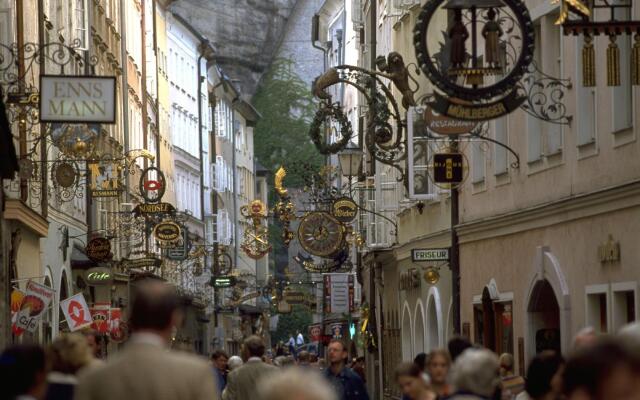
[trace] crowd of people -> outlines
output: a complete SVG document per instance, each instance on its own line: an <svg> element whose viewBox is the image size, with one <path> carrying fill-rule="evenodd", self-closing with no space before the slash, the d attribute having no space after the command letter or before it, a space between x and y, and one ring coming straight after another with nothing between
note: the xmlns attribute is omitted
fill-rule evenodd
<svg viewBox="0 0 640 400"><path fill-rule="evenodd" d="M326 347L326 360L304 350L286 354L270 354L262 338L252 335L244 341L241 355L230 356L222 350L214 351L209 361L183 352L168 350L175 327L182 323L178 297L169 287L160 283L149 283L140 287L132 306L130 321L133 332L127 346L106 362L102 361L94 332L64 334L57 337L47 349L33 345L19 345L5 349L0 356L0 399L36 400L181 399L264 400L368 400L364 358L349 359L346 344L336 338ZM419 354L413 361L400 364L395 371L395 382L406 400L640 400L640 323L626 327L616 336L598 337L592 329L582 330L574 340L573 348L566 358L554 351L542 351L529 362L524 378L514 371L515 361L511 354L497 355L486 349L475 347L465 338L457 337L450 341L447 349L434 349L428 354Z"/></svg>

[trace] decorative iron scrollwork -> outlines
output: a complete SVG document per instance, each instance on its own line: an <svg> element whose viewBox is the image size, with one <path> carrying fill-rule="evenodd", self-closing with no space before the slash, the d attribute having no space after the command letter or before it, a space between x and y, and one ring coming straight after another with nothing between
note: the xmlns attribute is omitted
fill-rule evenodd
<svg viewBox="0 0 640 400"><path fill-rule="evenodd" d="M549 123L565 125L570 125L574 116L568 115L568 111L566 106L563 102L566 91L572 88L572 84L571 79L565 79L555 78L542 72L534 61L529 66L527 74L522 81L518 83L518 90L522 92L526 98L525 103L521 105L521 109L534 117Z"/></svg>

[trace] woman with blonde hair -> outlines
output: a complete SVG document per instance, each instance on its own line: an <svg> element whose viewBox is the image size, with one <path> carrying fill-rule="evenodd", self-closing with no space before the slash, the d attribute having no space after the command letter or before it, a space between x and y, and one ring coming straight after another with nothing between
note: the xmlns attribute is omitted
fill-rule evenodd
<svg viewBox="0 0 640 400"><path fill-rule="evenodd" d="M48 354L51 365L51 372L47 375L48 388L45 400L72 400L77 382L77 375L80 370L90 364L93 359L92 353L87 341L81 334L73 333L59 335L49 347Z"/></svg>
<svg viewBox="0 0 640 400"><path fill-rule="evenodd" d="M448 382L449 372L451 365L451 359L448 351L443 349L434 349L428 355L426 363L426 371L429 375L432 387L438 396L440 398L444 398L452 394L453 391L451 386Z"/></svg>

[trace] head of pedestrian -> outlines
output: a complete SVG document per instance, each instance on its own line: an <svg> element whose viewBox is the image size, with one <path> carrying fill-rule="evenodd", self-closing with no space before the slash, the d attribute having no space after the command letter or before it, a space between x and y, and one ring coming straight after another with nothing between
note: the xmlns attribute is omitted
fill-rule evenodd
<svg viewBox="0 0 640 400"><path fill-rule="evenodd" d="M514 374L514 359L512 355L508 353L504 353L499 356L500 372L500 376L505 377L510 376Z"/></svg>
<svg viewBox="0 0 640 400"><path fill-rule="evenodd" d="M416 362L407 362L398 366L395 372L395 380L402 392L405 398L412 400L418 400L426 398L427 392L430 392L429 387L423 376L424 372Z"/></svg>
<svg viewBox="0 0 640 400"><path fill-rule="evenodd" d="M328 360L331 367L335 374L338 372L345 366L347 357L347 349L345 345L341 340L337 339L333 339L329 344L327 351L328 355Z"/></svg>
<svg viewBox="0 0 640 400"><path fill-rule="evenodd" d="M243 365L243 361L241 357L234 355L229 358L228 363L228 367L230 371L232 371L238 368Z"/></svg>
<svg viewBox="0 0 640 400"><path fill-rule="evenodd" d="M547 350L542 352L534 357L528 367L526 374L525 391L532 400L537 400L556 399L561 397L562 391L562 376L564 369L564 361L561 355L554 351Z"/></svg>
<svg viewBox="0 0 640 400"><path fill-rule="evenodd" d="M220 371L226 371L228 363L229 358L227 353L223 350L218 350L214 351L211 356L211 359L214 367Z"/></svg>
<svg viewBox="0 0 640 400"><path fill-rule="evenodd" d="M426 370L430 377L432 385L439 387L447 384L448 375L451 365L451 359L447 350L441 349L434 349L428 354L426 361Z"/></svg>
<svg viewBox="0 0 640 400"><path fill-rule="evenodd" d="M458 356L462 354L465 350L473 346L470 341L466 337L460 336L455 336L449 340L448 344L448 348L451 360L455 362Z"/></svg>
<svg viewBox="0 0 640 400"><path fill-rule="evenodd" d="M261 396L261 400L337 400L335 392L331 387L318 372L311 369L295 368L287 368L281 373L275 375L271 375L266 379L262 380L259 384Z"/></svg>
<svg viewBox="0 0 640 400"><path fill-rule="evenodd" d="M92 329L87 329L82 331L82 332L92 353L96 358L100 358L101 352L101 347L99 341L99 334L96 330Z"/></svg>
<svg viewBox="0 0 640 400"><path fill-rule="evenodd" d="M624 338L610 338L606 339L599 339L597 343L578 351L568 359L563 376L563 391L567 400L636 400L640 398L640 349L636 342L630 341Z"/></svg>
<svg viewBox="0 0 640 400"><path fill-rule="evenodd" d="M498 357L492 352L486 349L481 349L469 348L462 353L456 360L452 369L452 383L458 393L467 393L482 398L493 398L500 384Z"/></svg>
<svg viewBox="0 0 640 400"><path fill-rule="evenodd" d="M598 338L596 332L594 328L589 326L580 330L575 336L573 340L573 346L574 350L579 350L592 345L596 343Z"/></svg>
<svg viewBox="0 0 640 400"><path fill-rule="evenodd" d="M310 354L308 351L302 350L298 355L298 361L299 365L306 366L310 364Z"/></svg>
<svg viewBox="0 0 640 400"><path fill-rule="evenodd" d="M89 365L93 359L92 351L83 335L75 333L67 333L57 337L49 347L48 354L52 371L58 372L62 374L70 375L74 375L81 369Z"/></svg>
<svg viewBox="0 0 640 400"><path fill-rule="evenodd" d="M170 343L174 328L180 326L182 321L182 314L178 297L175 291L171 286L159 281L148 281L138 285L132 307L130 321L131 327L134 333L148 333L156 335L162 338L166 343Z"/></svg>
<svg viewBox="0 0 640 400"><path fill-rule="evenodd" d="M257 361L258 358L261 362L266 350L265 344L262 338L256 335L252 335L245 339L242 350L243 354L243 358L246 362L252 359Z"/></svg>
<svg viewBox="0 0 640 400"><path fill-rule="evenodd" d="M17 398L26 398L43 399L45 395L47 386L46 381L47 366L45 352L41 347L33 345L18 345L5 349L0 356L0 391L2 398L12 399Z"/></svg>

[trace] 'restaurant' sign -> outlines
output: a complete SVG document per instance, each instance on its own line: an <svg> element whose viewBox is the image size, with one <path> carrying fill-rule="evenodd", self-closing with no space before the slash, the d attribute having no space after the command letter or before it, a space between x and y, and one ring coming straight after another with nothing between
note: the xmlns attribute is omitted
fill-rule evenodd
<svg viewBox="0 0 640 400"><path fill-rule="evenodd" d="M40 122L46 122L97 123L114 124L116 117L116 81L115 77L43 75L40 80Z"/></svg>
<svg viewBox="0 0 640 400"><path fill-rule="evenodd" d="M437 261L448 261L450 256L449 255L449 248L434 248L430 249L412 249L412 262Z"/></svg>
<svg viewBox="0 0 640 400"><path fill-rule="evenodd" d="M437 134L444 135L458 135L470 133L478 127L478 122L474 122L456 119L436 113L431 107L425 107L424 116L424 121L428 130Z"/></svg>

